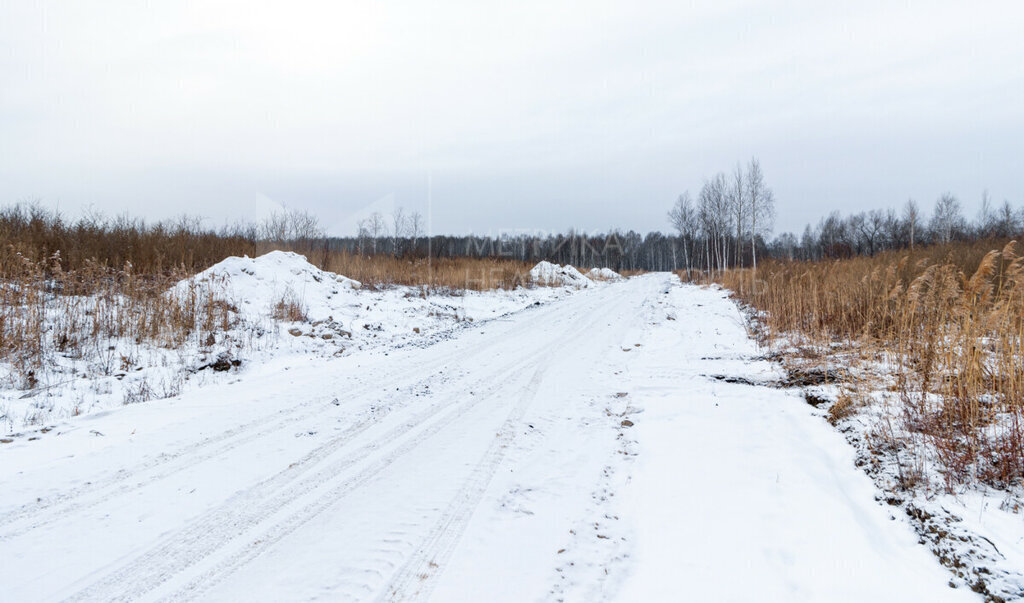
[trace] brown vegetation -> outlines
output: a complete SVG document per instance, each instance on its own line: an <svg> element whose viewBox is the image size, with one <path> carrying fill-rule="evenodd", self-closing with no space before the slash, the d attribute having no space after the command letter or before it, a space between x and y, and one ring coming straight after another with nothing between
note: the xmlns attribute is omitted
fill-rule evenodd
<svg viewBox="0 0 1024 603"><path fill-rule="evenodd" d="M441 291L511 289L525 284L531 265L515 260L487 258L437 258L395 257L388 255L369 256L339 252L330 252L319 256L323 269L352 278L368 286L404 285L424 287L432 291Z"/></svg>
<svg viewBox="0 0 1024 603"><path fill-rule="evenodd" d="M301 299L293 291L287 291L276 303L272 310L272 318L282 321L291 322L301 322L307 320L307 310Z"/></svg>
<svg viewBox="0 0 1024 603"><path fill-rule="evenodd" d="M748 269L727 271L717 280L762 313L758 319L767 337L790 346L790 359L798 350L834 363L860 358L891 379L888 390L902 424L898 431L929 445L949 486L979 480L996 485L1018 484L1024 477L1024 259L1017 243L988 241L886 252L877 256L817 262L767 262L754 273ZM900 439L891 428L888 435Z"/></svg>
<svg viewBox="0 0 1024 603"><path fill-rule="evenodd" d="M61 270L74 271L95 266L118 269L130 263L135 274L153 275L175 271L197 272L229 256L260 253L255 226L240 226L214 231L201 228L199 219L185 216L175 221L147 225L143 221L125 217L107 218L94 214L72 222L39 206L20 204L0 209L0 277L6 276L13 267L16 274L22 269L17 265L26 260L40 266L48 265L55 254L59 254Z"/></svg>
<svg viewBox="0 0 1024 603"><path fill-rule="evenodd" d="M281 214L260 225L238 225L215 231L202 229L199 219L184 217L170 223L146 224L140 220L91 216L69 222L59 214L34 205L18 205L0 209L0 362L9 364L8 380L18 388L36 388L47 365L59 364L63 358L88 362L97 374L110 375L132 358L118 359L123 343L177 349L189 342L203 350L222 342L234 320L231 306L220 297L217 284L196 284L174 288L177 283L230 256L257 255L276 249L300 252L318 267L359 280L367 287L406 285L420 287L423 293L471 290L510 289L526 283L529 264L508 259L396 257L384 254L369 256L328 250L311 215L301 213ZM293 296L280 300L270 317L282 321L304 321L306 312L300 299Z"/></svg>
<svg viewBox="0 0 1024 603"><path fill-rule="evenodd" d="M64 271L59 252L46 261L35 261L15 253L5 262L0 290L0 361L10 363L19 386L29 388L36 386L37 371L58 356L91 361L99 374L110 375L126 360L119 362L113 353L112 342L122 340L134 345L146 343L168 348L181 347L188 339L203 345L231 327L231 308L218 298L216 285L203 284L171 289L187 272L173 270L160 275L138 275L130 263L119 269L106 268L95 261L86 261L76 270Z"/></svg>

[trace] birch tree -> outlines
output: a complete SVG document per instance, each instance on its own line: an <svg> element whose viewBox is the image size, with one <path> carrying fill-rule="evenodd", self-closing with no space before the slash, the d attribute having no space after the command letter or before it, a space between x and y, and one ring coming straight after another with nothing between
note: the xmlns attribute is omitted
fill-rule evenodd
<svg viewBox="0 0 1024 603"><path fill-rule="evenodd" d="M737 163L726 193L728 205L735 230L735 259L738 266L741 258L741 246L746 226L751 217L753 206L752 200L747 193L747 187L741 165Z"/></svg>
<svg viewBox="0 0 1024 603"><path fill-rule="evenodd" d="M766 184L759 162L756 158L752 158L747 171L747 200L749 204L750 236L752 251L752 266L755 272L757 267L756 246L756 238L760 235L771 233L775 216L775 203L773 191Z"/></svg>
<svg viewBox="0 0 1024 603"><path fill-rule="evenodd" d="M913 249L915 244L916 238L921 228L921 219L919 207L914 199L908 199L903 209L903 219L908 231L910 248Z"/></svg>
<svg viewBox="0 0 1024 603"><path fill-rule="evenodd" d="M683 249L684 261L687 271L692 268L690 252L690 245L697 227L697 216L688 191L680 195L672 209L668 213L669 221L678 234Z"/></svg>

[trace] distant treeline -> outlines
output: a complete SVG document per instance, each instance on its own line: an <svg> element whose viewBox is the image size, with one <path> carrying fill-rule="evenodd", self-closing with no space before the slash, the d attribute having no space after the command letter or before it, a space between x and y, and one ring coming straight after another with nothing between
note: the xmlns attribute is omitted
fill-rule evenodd
<svg viewBox="0 0 1024 603"><path fill-rule="evenodd" d="M658 232L643 235L634 231L587 234L570 231L563 234L506 234L494 236L467 235L463 236L440 235L430 236L332 237L327 240L328 250L345 252L354 255L386 254L401 257L459 258L464 257L505 259L533 263L545 260L561 264L570 264L587 267L606 266L618 270L670 270L682 268L682 257L672 256L681 253L680 243L677 238Z"/></svg>
<svg viewBox="0 0 1024 603"><path fill-rule="evenodd" d="M328 239L329 247L352 254L382 254L442 257L500 257L527 262L548 261L586 266L607 266L617 270L691 270L715 272L737 267L756 267L757 258L784 260L815 260L877 254L881 251L955 242L1024 237L1024 208L1014 209L1007 200L996 207L985 193L976 220L965 218L959 199L948 193L941 195L928 215L911 199L900 209L874 210L846 215L834 212L813 225L808 225L800 237L787 231L771 238L775 212L773 191L768 186L756 157L745 166L738 165L731 174L720 173L705 181L695 201L688 192L681 195L667 215L672 234L612 230L606 233L522 234L503 234L495 236L423 236L422 218L417 214L407 214L400 209L391 216L375 214L360 222L358 236Z"/></svg>
<svg viewBox="0 0 1024 603"><path fill-rule="evenodd" d="M941 244L953 242L970 242L989 238L998 239L1018 238L1024 235L1024 207L1015 209L1007 200L995 207L984 192L982 196L981 209L973 221L964 216L959 200L947 192L938 198L930 215L926 215L915 201L910 200L900 209L873 210L844 216L835 211L814 226L808 225L800 236L788 232L778 235L768 246L769 252L776 258L810 260L859 256L871 256L886 250L912 248L918 245Z"/></svg>
<svg viewBox="0 0 1024 603"><path fill-rule="evenodd" d="M202 219L191 216L151 224L133 217L89 214L72 221L37 204L19 204L0 209L0 277L20 270L20 261L59 263L63 269L75 269L90 261L121 270L129 261L137 272L151 273L173 269L200 270L230 255L258 255L274 248L303 252L312 262L325 268L331 255L341 252L351 256L419 259L488 258L534 263L544 260L584 267L606 266L618 271L641 270L659 271L678 270L717 272L736 267L755 267L759 258L786 260L814 260L876 254L882 251L953 242L1024 237L1024 208L1014 208L1007 200L996 207L985 193L976 219L965 218L959 199L948 193L941 196L927 215L913 199L898 209L875 210L845 215L836 212L805 228L800 236L787 231L771 238L775 199L755 158L728 176L721 173L705 181L695 201L685 192L667 214L672 233L611 230L603 233L506 233L490 236L427 235L421 215L397 209L390 215L374 214L360 222L357 236L327 237L313 213L292 210L279 212L256 224L241 221L214 229L205 226Z"/></svg>

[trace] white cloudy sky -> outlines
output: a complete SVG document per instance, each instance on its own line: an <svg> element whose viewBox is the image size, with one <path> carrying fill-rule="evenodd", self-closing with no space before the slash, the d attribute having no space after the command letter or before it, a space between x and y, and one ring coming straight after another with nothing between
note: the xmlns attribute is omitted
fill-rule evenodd
<svg viewBox="0 0 1024 603"><path fill-rule="evenodd" d="M235 217L253 218L282 205L313 210L339 235L351 229L353 215L396 204L426 212L429 182L434 232L583 228L667 229L664 214L680 191L699 189L703 178L757 155L778 198L779 229L795 229L829 211L898 205L911 196L928 205L943 191L952 190L972 209L986 187L995 200L1024 204L1024 7L1018 2L628 2L578 1L460 2L60 1L0 0L0 204L35 198L75 216L83 207L161 218L185 212L206 216L214 223Z"/></svg>

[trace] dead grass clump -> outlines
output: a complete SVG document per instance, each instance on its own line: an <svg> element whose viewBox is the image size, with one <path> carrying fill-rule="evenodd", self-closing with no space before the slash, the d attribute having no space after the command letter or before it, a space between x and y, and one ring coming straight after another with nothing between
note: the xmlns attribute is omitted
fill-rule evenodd
<svg viewBox="0 0 1024 603"><path fill-rule="evenodd" d="M852 415L855 410L855 406L854 399L849 394L844 392L839 395L834 403L829 407L828 414L829 421L834 425L843 419Z"/></svg>
<svg viewBox="0 0 1024 603"><path fill-rule="evenodd" d="M370 287L393 285L422 286L425 293L441 291L512 289L528 284L528 272L533 267L529 263L506 259L465 257L461 258L410 258L381 255L372 256L352 254L345 252L329 252L323 256L323 269L355 279Z"/></svg>
<svg viewBox="0 0 1024 603"><path fill-rule="evenodd" d="M906 430L929 442L928 450L937 456L950 485L979 479L996 486L1024 481L1024 441L1021 426L1024 415L1024 258L1014 241L993 248L990 242L956 244L842 260L811 262L766 262L754 274L750 269L733 270L721 275L719 282L736 293L739 299L764 312L763 328L792 347L822 350L833 363L835 354L854 349L865 359L892 373Z"/></svg>
<svg viewBox="0 0 1024 603"><path fill-rule="evenodd" d="M305 306L299 298L292 291L286 291L282 296L275 304L272 310L272 317L277 320L288 322L304 322L308 320L307 311Z"/></svg>

